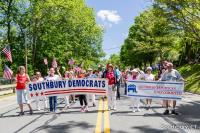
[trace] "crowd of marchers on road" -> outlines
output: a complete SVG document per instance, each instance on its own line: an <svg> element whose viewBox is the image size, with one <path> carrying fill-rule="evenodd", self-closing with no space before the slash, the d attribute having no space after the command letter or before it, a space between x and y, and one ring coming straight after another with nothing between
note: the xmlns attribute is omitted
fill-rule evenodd
<svg viewBox="0 0 200 133"><path fill-rule="evenodd" d="M80 67L71 67L66 71L62 75L59 68L50 68L46 77L42 78L40 71L36 71L35 75L30 79L28 75L25 70L26 70L24 66L19 66L18 71L16 75L16 87L17 103L19 104L20 110L19 116L25 115L24 114L23 104L27 104L30 110L30 114L34 114L31 101L28 97L26 87L26 83L31 82L39 82L47 80L51 81L54 80L65 79L88 78L106 78L108 81L108 91L107 95L109 110L117 110L117 100L120 100L120 88L120 84L125 84L124 93L126 96L127 92L127 85L126 81L134 80L157 81L155 80L164 81L185 81L177 70L173 69L173 63L165 61L157 68L158 73L155 77L151 72L156 68L148 67L143 71L138 68L133 68L135 69L128 68L125 70L121 70L116 66L112 64L108 64L104 67L105 66L98 67L97 71L89 67L86 71ZM64 110L70 110L71 103L76 103L78 98L80 105L80 112L86 112L90 110L89 108L90 100L92 105L92 106L96 106L96 98L94 94L84 94L78 95L72 94L70 95L61 96L64 98L65 104ZM58 96L48 96L50 97L44 96L46 97L36 98L35 102L37 110L41 110L41 103L43 103L44 111L53 112L51 113L58 112L57 106L57 102ZM171 114L179 115L179 113L175 110L176 106L176 100L163 100L161 105L165 108L164 115L169 115L170 113L169 109L171 108ZM141 101L139 97L133 97L131 103L132 101L132 112L140 111L140 101ZM148 111L151 107L152 99L145 99L145 107ZM104 98L106 97L101 97Z"/></svg>

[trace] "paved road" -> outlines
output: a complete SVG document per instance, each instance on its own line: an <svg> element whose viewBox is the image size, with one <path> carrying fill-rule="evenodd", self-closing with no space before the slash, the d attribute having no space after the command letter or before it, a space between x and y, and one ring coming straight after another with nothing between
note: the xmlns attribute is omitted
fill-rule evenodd
<svg viewBox="0 0 200 133"><path fill-rule="evenodd" d="M131 133L146 132L150 133L161 132L179 132L183 133L194 132L200 132L200 96L186 93L182 101L178 105L178 109L181 115L177 116L172 115L166 116L161 115L165 109L161 108L160 101L153 101L153 107L148 111L143 107L141 112L132 113L130 108L131 102L130 98L123 96L117 102L118 107L116 111L107 111L107 101L99 100L97 98L97 107L90 107L88 113L81 113L78 100L75 104L72 104L71 109L67 110L60 111L55 114L49 113L42 111L35 111L34 115L29 115L27 111L25 116L18 117L17 115L19 110L15 100L15 96L8 97L0 100L0 133L29 133L52 133L56 132L63 133L92 133L96 132L115 133ZM64 106L63 99L59 99L59 106L61 110ZM33 103L33 108L35 108L35 103Z"/></svg>

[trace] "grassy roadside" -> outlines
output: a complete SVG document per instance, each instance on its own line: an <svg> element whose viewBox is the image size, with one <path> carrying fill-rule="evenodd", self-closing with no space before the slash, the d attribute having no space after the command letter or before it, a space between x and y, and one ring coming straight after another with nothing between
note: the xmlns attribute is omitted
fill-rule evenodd
<svg viewBox="0 0 200 133"><path fill-rule="evenodd" d="M185 91L191 92L193 93L200 94L200 64L194 64L190 65L189 64L182 66L178 68L179 71L185 80L187 81L185 85Z"/></svg>

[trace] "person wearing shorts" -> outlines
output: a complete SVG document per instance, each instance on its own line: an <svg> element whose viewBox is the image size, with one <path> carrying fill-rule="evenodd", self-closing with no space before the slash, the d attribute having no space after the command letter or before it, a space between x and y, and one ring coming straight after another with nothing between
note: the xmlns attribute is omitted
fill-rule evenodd
<svg viewBox="0 0 200 133"><path fill-rule="evenodd" d="M28 74L25 73L25 67L23 66L19 66L18 68L18 72L16 76L16 84L17 82L16 86L17 102L18 102L20 109L20 111L19 116L24 115L23 106L23 104L27 104L30 110L30 114L32 115L33 113L32 106L31 108L30 101L29 102L28 97L26 87L26 83L29 82L30 82L30 78L29 78Z"/></svg>

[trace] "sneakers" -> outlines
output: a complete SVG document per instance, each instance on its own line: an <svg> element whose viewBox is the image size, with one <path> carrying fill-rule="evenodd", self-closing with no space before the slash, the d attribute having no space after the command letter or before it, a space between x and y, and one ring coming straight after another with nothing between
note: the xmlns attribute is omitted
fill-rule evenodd
<svg viewBox="0 0 200 133"><path fill-rule="evenodd" d="M31 116L33 114L33 110L32 109L29 111Z"/></svg>
<svg viewBox="0 0 200 133"><path fill-rule="evenodd" d="M141 111L140 108L137 108L137 112L140 112Z"/></svg>
<svg viewBox="0 0 200 133"><path fill-rule="evenodd" d="M23 116L24 114L24 112L20 112L18 115L19 116Z"/></svg>
<svg viewBox="0 0 200 133"><path fill-rule="evenodd" d="M166 115L169 115L169 110L165 110L166 111L162 114Z"/></svg>
<svg viewBox="0 0 200 133"><path fill-rule="evenodd" d="M84 112L88 112L88 107L86 105L84 108Z"/></svg>
<svg viewBox="0 0 200 133"><path fill-rule="evenodd" d="M173 111L172 109L171 114L175 115L179 115L179 113L174 110Z"/></svg>
<svg viewBox="0 0 200 133"><path fill-rule="evenodd" d="M84 107L81 107L81 112L85 112Z"/></svg>
<svg viewBox="0 0 200 133"><path fill-rule="evenodd" d="M150 108L150 106L146 106L146 110L149 110Z"/></svg>
<svg viewBox="0 0 200 133"><path fill-rule="evenodd" d="M132 111L134 113L137 111L133 108Z"/></svg>

